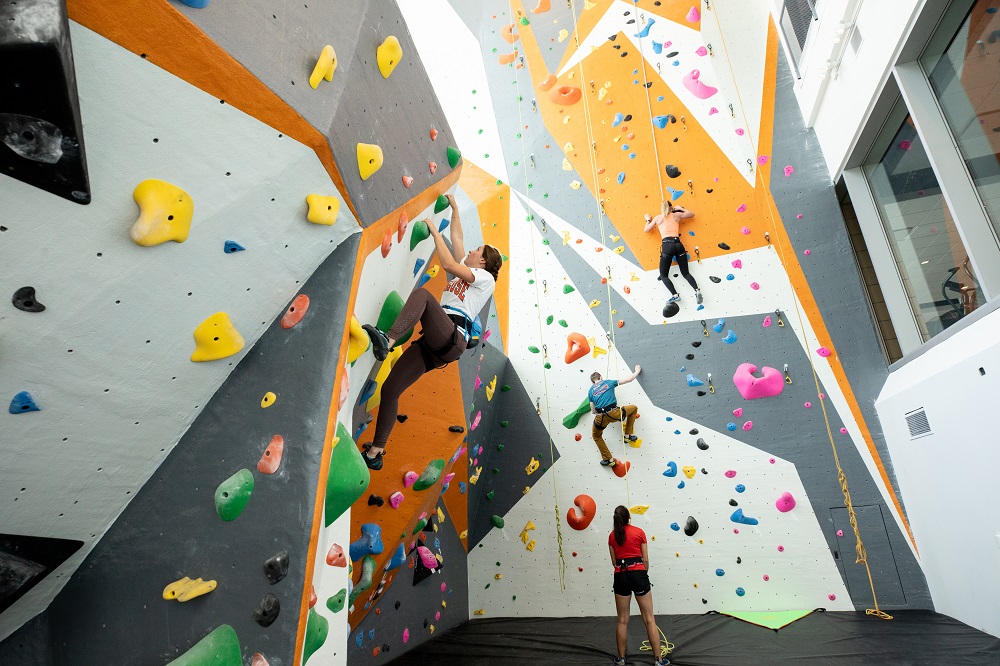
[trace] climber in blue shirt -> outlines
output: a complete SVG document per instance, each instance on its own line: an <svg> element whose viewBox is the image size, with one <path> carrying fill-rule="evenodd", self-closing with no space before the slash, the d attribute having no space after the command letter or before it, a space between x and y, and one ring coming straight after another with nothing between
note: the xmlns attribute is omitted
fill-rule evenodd
<svg viewBox="0 0 1000 666"><path fill-rule="evenodd" d="M600 451L602 456L601 464L605 466L613 466L617 463L611 454L603 437L603 430L612 422L624 420L625 442L637 441L637 437L633 434L634 424L637 413L637 407L633 405L618 406L615 391L615 387L626 384L634 380L641 373L641 367L636 364L634 373L621 380L603 380L600 372L594 372L591 376L592 385L588 393L591 411L595 416L592 431L592 436Z"/></svg>

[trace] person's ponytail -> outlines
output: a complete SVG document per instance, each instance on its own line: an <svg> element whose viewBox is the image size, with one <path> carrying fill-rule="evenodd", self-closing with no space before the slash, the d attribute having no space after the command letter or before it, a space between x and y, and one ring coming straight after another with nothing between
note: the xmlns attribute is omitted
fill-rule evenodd
<svg viewBox="0 0 1000 666"><path fill-rule="evenodd" d="M625 506L619 505L614 512L614 537L619 546L624 544L626 536L625 531L625 527L630 521L630 512Z"/></svg>

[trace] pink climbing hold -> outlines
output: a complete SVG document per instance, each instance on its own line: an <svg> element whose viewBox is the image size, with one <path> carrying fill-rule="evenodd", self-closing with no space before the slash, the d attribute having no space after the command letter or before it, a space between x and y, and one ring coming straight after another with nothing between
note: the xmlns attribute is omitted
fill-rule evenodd
<svg viewBox="0 0 1000 666"><path fill-rule="evenodd" d="M902 150L907 151L911 149L912 145L910 140L903 140L899 142L898 147Z"/></svg>
<svg viewBox="0 0 1000 666"><path fill-rule="evenodd" d="M745 130L741 128L737 128L736 130L735 128L735 132L738 136L742 136L745 134Z"/></svg>
<svg viewBox="0 0 1000 666"><path fill-rule="evenodd" d="M733 381L742 397L746 400L759 399L776 396L782 393L785 385L783 373L775 368L765 366L760 369L761 377L757 377L753 374L759 369L751 363L742 363L734 372ZM737 414L734 410L734 415L738 418L743 413ZM744 425L745 431L750 429Z"/></svg>
<svg viewBox="0 0 1000 666"><path fill-rule="evenodd" d="M731 264L734 268L741 269L742 269L742 262L740 259L736 259L731 262Z"/></svg>
<svg viewBox="0 0 1000 666"><path fill-rule="evenodd" d="M695 53L699 56L706 56L708 53L707 49L705 46L701 46L696 49Z"/></svg>
<svg viewBox="0 0 1000 666"><path fill-rule="evenodd" d="M743 235L749 235L751 232L750 228L746 226L742 226L740 230Z"/></svg>
<svg viewBox="0 0 1000 666"><path fill-rule="evenodd" d="M470 427L470 431L475 430L478 426L480 422L481 418L481 411L478 411Z"/></svg>
<svg viewBox="0 0 1000 666"><path fill-rule="evenodd" d="M808 256L811 254L811 250L809 249L804 250L804 256Z"/></svg>
<svg viewBox="0 0 1000 666"><path fill-rule="evenodd" d="M796 215L797 220L798 219L802 219L803 218L803 214L800 213Z"/></svg>
<svg viewBox="0 0 1000 666"><path fill-rule="evenodd" d="M762 579L766 582L770 580L769 575L765 574L762 577Z"/></svg>
<svg viewBox="0 0 1000 666"><path fill-rule="evenodd" d="M446 592L447 590L447 584L443 582L442 581L440 588L441 592Z"/></svg>
<svg viewBox="0 0 1000 666"><path fill-rule="evenodd" d="M413 471L409 471L405 473L403 480L404 488L408 488L414 484L418 480L419 476Z"/></svg>
<svg viewBox="0 0 1000 666"><path fill-rule="evenodd" d="M831 354L831 350L824 346L817 349L816 352L819 356L824 357L829 357Z"/></svg>
<svg viewBox="0 0 1000 666"><path fill-rule="evenodd" d="M440 620L441 616L441 614L439 610L435 615L435 620Z"/></svg>
<svg viewBox="0 0 1000 666"><path fill-rule="evenodd" d="M831 601L835 601L836 599L836 595L831 593L831 594L828 595L828 599Z"/></svg>
<svg viewBox="0 0 1000 666"><path fill-rule="evenodd" d="M699 99L706 99L717 93L718 89L704 83L699 80L700 74L700 70L694 69L683 77L682 82L686 89Z"/></svg>
<svg viewBox="0 0 1000 666"><path fill-rule="evenodd" d="M808 401L804 403L804 407L807 408L807 409L812 407L812 406L811 402Z"/></svg>
<svg viewBox="0 0 1000 666"><path fill-rule="evenodd" d="M793 167L789 165L784 168L784 175L787 177L791 176L794 172L794 168Z"/></svg>
<svg viewBox="0 0 1000 666"><path fill-rule="evenodd" d="M404 500L404 496L401 492L397 491L389 496L389 501L390 505L393 509L397 509Z"/></svg>
<svg viewBox="0 0 1000 666"><path fill-rule="evenodd" d="M715 107L711 107L709 110L708 115L713 115L719 113L718 109Z"/></svg>
<svg viewBox="0 0 1000 666"><path fill-rule="evenodd" d="M429 549L424 546L417 546L417 552L422 564L427 568L431 570L437 569L439 563L433 553Z"/></svg>
<svg viewBox="0 0 1000 666"><path fill-rule="evenodd" d="M743 409L744 408L740 407L733 410L733 415L738 418L742 416L743 412Z"/></svg>
<svg viewBox="0 0 1000 666"><path fill-rule="evenodd" d="M410 188L414 181L413 177L409 176L402 176L402 184L403 184L405 188Z"/></svg>
<svg viewBox="0 0 1000 666"><path fill-rule="evenodd" d="M724 475L728 478L734 478L737 474L738 473L734 470L729 470L724 473Z"/></svg>
<svg viewBox="0 0 1000 666"><path fill-rule="evenodd" d="M777 548L778 552L784 552L784 546L782 545L778 545Z"/></svg>
<svg viewBox="0 0 1000 666"><path fill-rule="evenodd" d="M772 458L769 459L769 463L773 465L774 464L776 464L776 459L772 457Z"/></svg>
<svg viewBox="0 0 1000 666"><path fill-rule="evenodd" d="M769 315L767 315L763 321L762 326L766 328L766 327L770 327L772 325L772 321Z"/></svg>
<svg viewBox="0 0 1000 666"><path fill-rule="evenodd" d="M746 211L748 206L744 203L737 207L736 212L738 213L742 213Z"/></svg>
<svg viewBox="0 0 1000 666"><path fill-rule="evenodd" d="M837 533L836 533L838 537L843 537L844 535L843 530L837 530Z"/></svg>
<svg viewBox="0 0 1000 666"><path fill-rule="evenodd" d="M742 428L744 431L748 431L752 429L753 427L753 422L749 420L743 424Z"/></svg>
<svg viewBox="0 0 1000 666"><path fill-rule="evenodd" d="M843 434L847 434L848 431L847 431L846 427L841 427L840 429L840 433Z"/></svg>
<svg viewBox="0 0 1000 666"><path fill-rule="evenodd" d="M475 380L474 386L474 390L478 390L482 385L482 383L481 379L478 375Z"/></svg>
<svg viewBox="0 0 1000 666"><path fill-rule="evenodd" d="M403 635L403 642L406 643L408 642L410 636L408 628L404 628Z"/></svg>
<svg viewBox="0 0 1000 666"><path fill-rule="evenodd" d="M757 282L753 282L749 285L751 289L755 290L759 290L760 286Z"/></svg>
<svg viewBox="0 0 1000 666"><path fill-rule="evenodd" d="M769 160L769 156L765 155L762 155L758 156L757 161L759 165L765 165Z"/></svg>
<svg viewBox="0 0 1000 666"><path fill-rule="evenodd" d="M691 23L695 23L700 21L701 16L698 7L692 6L686 16L686 20Z"/></svg>
<svg viewBox="0 0 1000 666"><path fill-rule="evenodd" d="M734 534L739 534L739 530L738 528L734 528L733 531Z"/></svg>
<svg viewBox="0 0 1000 666"><path fill-rule="evenodd" d="M455 477L456 473L449 473L444 477L442 482L442 486L449 484L451 480Z"/></svg>
<svg viewBox="0 0 1000 666"><path fill-rule="evenodd" d="M796 502L792 495L788 492L783 492L781 496L776 500L775 505L779 512L786 513L794 509Z"/></svg>

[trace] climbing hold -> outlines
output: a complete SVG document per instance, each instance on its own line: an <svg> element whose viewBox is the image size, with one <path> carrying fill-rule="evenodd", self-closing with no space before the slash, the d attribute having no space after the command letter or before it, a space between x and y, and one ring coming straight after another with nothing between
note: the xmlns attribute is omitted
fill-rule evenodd
<svg viewBox="0 0 1000 666"><path fill-rule="evenodd" d="M699 80L700 74L699 70L695 69L683 77L682 83L687 90L696 97L700 99L706 99L717 93L718 89L708 85Z"/></svg>
<svg viewBox="0 0 1000 666"><path fill-rule="evenodd" d="M792 495L788 492L783 492L779 498L777 499L775 504L777 509L783 513L791 511L796 506L796 502Z"/></svg>
<svg viewBox="0 0 1000 666"><path fill-rule="evenodd" d="M757 282L751 282L749 285L751 289L755 290L759 290L760 286Z"/></svg>
<svg viewBox="0 0 1000 666"><path fill-rule="evenodd" d="M433 571L433 570L437 569L439 564L437 559L431 551L425 546L418 546L416 550L422 564L427 568Z"/></svg>
<svg viewBox="0 0 1000 666"><path fill-rule="evenodd" d="M228 625L221 625L208 634L181 656L171 662L166 666L239 666L243 664L240 642L233 628Z"/></svg>
<svg viewBox="0 0 1000 666"><path fill-rule="evenodd" d="M449 426L449 431L455 433L460 433L464 432L464 428L463 426L455 425L451 425L453 426Z"/></svg>
<svg viewBox="0 0 1000 666"><path fill-rule="evenodd" d="M731 264L734 268L741 269L742 267L742 261L739 259L737 259L733 261L732 260Z"/></svg>
<svg viewBox="0 0 1000 666"><path fill-rule="evenodd" d="M281 328L289 329L297 325L305 315L308 310L310 302L309 297L304 294L299 294L292 302L288 308L280 321Z"/></svg>
<svg viewBox="0 0 1000 666"><path fill-rule="evenodd" d="M398 39L394 36L390 36L385 39L381 45L377 47L376 58L379 70L384 79L388 79L390 75L402 57L402 49Z"/></svg>
<svg viewBox="0 0 1000 666"><path fill-rule="evenodd" d="M356 150L359 173L361 179L366 180L375 173L382 167L384 158L382 150L380 146L373 144L358 143Z"/></svg>
<svg viewBox="0 0 1000 666"><path fill-rule="evenodd" d="M156 179L148 179L140 183L133 192L133 197L140 209L140 216L131 228L129 234L132 241L141 246L149 247L169 241L184 242L189 235L194 209L193 201L188 193L172 184Z"/></svg>
<svg viewBox="0 0 1000 666"><path fill-rule="evenodd" d="M737 408L732 412L734 416L738 418L742 416L743 412L742 406L741 408Z"/></svg>
<svg viewBox="0 0 1000 666"><path fill-rule="evenodd" d="M573 332L567 335L567 350L564 357L565 364L573 363L591 352L591 348L589 343L585 336L577 332Z"/></svg>
<svg viewBox="0 0 1000 666"><path fill-rule="evenodd" d="M196 347L190 359L194 362L201 362L222 359L238 353L245 345L245 340L234 326L226 313L218 312L205 319L194 331L193 335Z"/></svg>
<svg viewBox="0 0 1000 666"><path fill-rule="evenodd" d="M261 408L267 408L271 406L275 403L276 399L276 395L271 391L266 392L261 401Z"/></svg>
<svg viewBox="0 0 1000 666"><path fill-rule="evenodd" d="M724 327L725 323L725 319L719 319L717 323L712 326L713 330L717 333L721 333Z"/></svg>
<svg viewBox="0 0 1000 666"><path fill-rule="evenodd" d="M234 241L230 240L226 240L224 243L224 252L228 254L237 253L235 252L245 251L245 247Z"/></svg>
<svg viewBox="0 0 1000 666"><path fill-rule="evenodd" d="M681 175L681 171L675 166L671 164L665 165L665 171L667 175L671 178L676 178Z"/></svg>
<svg viewBox="0 0 1000 666"><path fill-rule="evenodd" d="M41 410L28 391L21 391L14 396L9 406L9 414L18 414Z"/></svg>
<svg viewBox="0 0 1000 666"><path fill-rule="evenodd" d="M749 525L756 525L760 522L755 518L744 516L742 508L739 508L731 514L730 519L732 522Z"/></svg>
<svg viewBox="0 0 1000 666"><path fill-rule="evenodd" d="M497 59L498 63L502 65L510 64L517 60L518 56L518 50L516 49L509 53L500 54Z"/></svg>
<svg viewBox="0 0 1000 666"><path fill-rule="evenodd" d="M744 484L736 484L738 485L734 487L737 493L742 493L746 490Z"/></svg>
<svg viewBox="0 0 1000 666"><path fill-rule="evenodd" d="M435 214L439 213L448 208L450 204L447 197L443 194L439 194L437 198L433 209Z"/></svg>
<svg viewBox="0 0 1000 666"><path fill-rule="evenodd" d="M671 201L675 201L680 198L684 194L684 190L680 190L671 188L670 186L666 188L671 195Z"/></svg>
<svg viewBox="0 0 1000 666"><path fill-rule="evenodd" d="M570 527L577 531L581 531L587 528L591 523L596 515L597 507L595 500L591 496L584 494L580 494L574 500L574 506L569 509L567 513L566 520Z"/></svg>
<svg viewBox="0 0 1000 666"><path fill-rule="evenodd" d="M750 400L776 396L783 391L785 384L783 373L777 369L765 366L760 370L762 377L756 377L753 373L757 372L757 366L750 363L742 363L734 372L733 381L744 400ZM740 414L733 413L738 417L742 414L742 409Z"/></svg>
<svg viewBox="0 0 1000 666"><path fill-rule="evenodd" d="M397 291L393 290L386 297L381 308L379 316L376 322L376 327L381 331L389 331L392 327L403 307L404 301ZM406 342L412 334L412 328L395 342L394 348L399 346ZM414 233L419 224L415 226Z"/></svg>
<svg viewBox="0 0 1000 666"><path fill-rule="evenodd" d="M346 557L342 547L338 544L334 543L330 548L326 556L326 564L337 567L347 567L347 562Z"/></svg>
<svg viewBox="0 0 1000 666"><path fill-rule="evenodd" d="M327 528L358 499L362 496L370 481L370 473L353 439L343 424L338 422L335 440L331 443L332 448L328 468L324 518Z"/></svg>
<svg viewBox="0 0 1000 666"><path fill-rule="evenodd" d="M699 523L693 516L689 516L686 521L684 528L685 535L689 536L693 536L698 531L699 527Z"/></svg>
<svg viewBox="0 0 1000 666"><path fill-rule="evenodd" d="M386 231L386 233L383 238L380 249L382 257L386 258L391 249L392 245L392 229Z"/></svg>
<svg viewBox="0 0 1000 666"><path fill-rule="evenodd" d="M274 435L262 455L257 466L258 471L265 474L272 474L277 471L283 457L284 439L279 435Z"/></svg>
<svg viewBox="0 0 1000 666"><path fill-rule="evenodd" d="M342 588L338 593L327 600L326 605L329 610L334 613L338 613L344 608L347 596L347 588Z"/></svg>
<svg viewBox="0 0 1000 666"><path fill-rule="evenodd" d="M217 513L221 519L228 522L233 520L240 515L248 503L254 488L254 479L252 473L245 468L240 470L220 484L215 492L214 500Z"/></svg>
<svg viewBox="0 0 1000 666"><path fill-rule="evenodd" d="M697 471L696 467L690 466L685 466L680 469L688 479L692 479L696 475Z"/></svg>
<svg viewBox="0 0 1000 666"><path fill-rule="evenodd" d="M663 472L663 476L670 477L675 477L677 474L677 465L675 461L670 461L667 465L667 469Z"/></svg>
<svg viewBox="0 0 1000 666"><path fill-rule="evenodd" d="M405 473L403 480L404 488L408 488L413 485L419 476L413 471L409 471Z"/></svg>
<svg viewBox="0 0 1000 666"><path fill-rule="evenodd" d="M376 560L372 556L368 555L362 561L362 572L359 581L354 587L349 596L349 602L352 606L357 597L358 597L369 589L372 585L374 572L377 566Z"/></svg>
<svg viewBox="0 0 1000 666"><path fill-rule="evenodd" d="M501 529L504 527L505 523L504 519L498 515L493 515L491 518L491 523L496 527Z"/></svg>
<svg viewBox="0 0 1000 666"><path fill-rule="evenodd" d="M414 223L410 238L410 249L411 251L421 242L430 236L430 232L426 222L420 221Z"/></svg>
<svg viewBox="0 0 1000 666"><path fill-rule="evenodd" d="M745 595L745 589L742 587L737 587L735 591L737 596L742 597Z"/></svg>
<svg viewBox="0 0 1000 666"><path fill-rule="evenodd" d="M447 157L449 164L451 168L455 168L458 164L461 159L461 151L454 147L447 147Z"/></svg>
<svg viewBox="0 0 1000 666"><path fill-rule="evenodd" d="M26 286L18 289L12 296L12 303L14 307L25 312L38 313L45 310L45 306L37 301L34 288L30 286Z"/></svg>
<svg viewBox="0 0 1000 666"><path fill-rule="evenodd" d="M280 613L280 601L274 594L269 592L263 597L261 601L252 613L254 619L261 627L268 627L275 621Z"/></svg>
<svg viewBox="0 0 1000 666"><path fill-rule="evenodd" d="M612 123L612 127L616 127L623 122L624 117L622 113L616 113Z"/></svg>
<svg viewBox="0 0 1000 666"><path fill-rule="evenodd" d="M686 16L686 20L691 23L697 23L701 19L700 12L698 7L692 6Z"/></svg>
<svg viewBox="0 0 1000 666"><path fill-rule="evenodd" d="M540 462L533 457L532 457L529 463L525 468L526 474L530 475L536 471L540 467Z"/></svg>
<svg viewBox="0 0 1000 666"><path fill-rule="evenodd" d="M179 602L185 602L213 591L217 586L217 581L213 580L205 581L200 577L193 580L186 576L171 583L164 588L162 595L164 600L172 600L176 599Z"/></svg>
<svg viewBox="0 0 1000 666"><path fill-rule="evenodd" d="M374 494L370 494L367 502L368 506L383 506L385 501L382 497Z"/></svg>
<svg viewBox="0 0 1000 666"><path fill-rule="evenodd" d="M412 176L405 175L401 177L402 183L405 188L409 188L413 185L414 180Z"/></svg>
<svg viewBox="0 0 1000 666"><path fill-rule="evenodd" d="M679 313L680 309L676 302L668 302L664 307L662 313L665 318L671 318Z"/></svg>
<svg viewBox="0 0 1000 666"><path fill-rule="evenodd" d="M397 509L404 499L404 495L398 491L389 496L389 500L390 506L395 509Z"/></svg>
<svg viewBox="0 0 1000 666"><path fill-rule="evenodd" d="M556 74L549 73L545 79L541 82L537 86L539 90L544 91L550 91L556 83L557 79Z"/></svg>
<svg viewBox="0 0 1000 666"><path fill-rule="evenodd" d="M763 321L762 326L766 328L766 327L770 327L772 323L772 321L769 315L767 315Z"/></svg>
<svg viewBox="0 0 1000 666"><path fill-rule="evenodd" d="M794 172L794 168L791 166L786 166L784 169L784 175L787 177L791 176Z"/></svg>
<svg viewBox="0 0 1000 666"><path fill-rule="evenodd" d="M821 347L816 350L817 354L822 357L829 357L831 354L831 350L826 347Z"/></svg>
<svg viewBox="0 0 1000 666"><path fill-rule="evenodd" d="M715 572L718 577L721 577L725 575L725 571L723 569L719 568Z"/></svg>
<svg viewBox="0 0 1000 666"><path fill-rule="evenodd" d="M723 343L732 344L738 340L737 336L732 330L728 330L726 336L722 339Z"/></svg>
<svg viewBox="0 0 1000 666"><path fill-rule="evenodd" d="M582 97L582 93L581 88L569 86L560 86L552 88L549 92L549 98L554 103L565 106L569 106L578 103Z"/></svg>
<svg viewBox="0 0 1000 666"><path fill-rule="evenodd" d="M670 528L675 531L680 531L680 529L681 529L679 524L675 522L674 522L670 524Z"/></svg>
<svg viewBox="0 0 1000 666"><path fill-rule="evenodd" d="M284 579L288 572L289 566L289 555L287 550L278 553L265 560L264 565L264 572L270 583L273 585Z"/></svg>
<svg viewBox="0 0 1000 666"><path fill-rule="evenodd" d="M625 172L620 172L617 178L618 185L619 184L623 184L623 183L625 179Z"/></svg>
<svg viewBox="0 0 1000 666"><path fill-rule="evenodd" d="M572 285L568 284L564 284L566 285L563 285L563 293L566 294L572 293L575 289Z"/></svg>
<svg viewBox="0 0 1000 666"><path fill-rule="evenodd" d="M704 382L690 374L687 374L687 383L689 387L693 387L700 386L704 385Z"/></svg>
<svg viewBox="0 0 1000 666"><path fill-rule="evenodd" d="M612 472L619 478L624 478L630 469L630 461L626 461L623 463L619 460L615 458L615 464L612 468Z"/></svg>
<svg viewBox="0 0 1000 666"><path fill-rule="evenodd" d="M331 82L337 66L337 60L335 52L331 45L325 45L309 78L309 84L313 89L317 89L322 78Z"/></svg>
<svg viewBox="0 0 1000 666"><path fill-rule="evenodd" d="M361 536L354 542L350 544L349 553L351 561L355 562L368 555L377 555L382 553L384 548L381 536L381 529L379 525L372 523L366 523L361 526Z"/></svg>
<svg viewBox="0 0 1000 666"><path fill-rule="evenodd" d="M352 364L368 349L371 344L370 338L364 330L357 318L352 315L350 324L349 335L348 362Z"/></svg>
<svg viewBox="0 0 1000 666"><path fill-rule="evenodd" d="M422 491L427 489L434 485L439 479L444 467L445 463L444 459L436 459L429 462L427 466L413 485L413 490L418 491Z"/></svg>
<svg viewBox="0 0 1000 666"><path fill-rule="evenodd" d="M329 226L335 224L340 208L340 200L334 196L326 196L315 194L309 194L306 198L308 208L307 219L310 223Z"/></svg>
<svg viewBox="0 0 1000 666"><path fill-rule="evenodd" d="M752 429L753 427L753 422L749 420L743 424L742 428L744 431L748 431Z"/></svg>

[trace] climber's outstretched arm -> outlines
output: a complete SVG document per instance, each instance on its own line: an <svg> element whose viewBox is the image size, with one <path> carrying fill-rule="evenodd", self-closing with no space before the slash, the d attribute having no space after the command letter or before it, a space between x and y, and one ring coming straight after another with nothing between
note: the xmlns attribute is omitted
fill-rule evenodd
<svg viewBox="0 0 1000 666"><path fill-rule="evenodd" d="M466 254L464 243L464 231L461 224L458 208L454 196L450 194L445 194L451 208L450 235L450 239L452 247L453 255L460 263Z"/></svg>
<svg viewBox="0 0 1000 666"><path fill-rule="evenodd" d="M475 277L470 268L456 259L449 248L440 232L431 220L424 220L434 240L439 260L443 269L449 273L464 280L470 284L475 282Z"/></svg>

